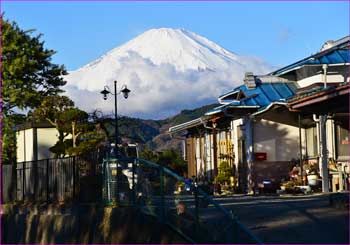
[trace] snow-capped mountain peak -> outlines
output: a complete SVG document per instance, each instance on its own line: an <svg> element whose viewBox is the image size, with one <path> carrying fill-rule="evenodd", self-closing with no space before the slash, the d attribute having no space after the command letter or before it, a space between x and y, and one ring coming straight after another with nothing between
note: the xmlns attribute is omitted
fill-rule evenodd
<svg viewBox="0 0 350 245"><path fill-rule="evenodd" d="M169 107L181 108L202 105L204 100L213 99L221 92L230 89L241 81L245 71L252 71L258 73L268 72L271 67L259 59L250 57L240 56L225 49L204 37L184 29L160 28L158 29L151 29L122 45L111 50L104 55L82 67L69 73L65 78L67 82L67 91L72 96L81 94L73 91L83 90L88 91L91 95L106 84L110 84L113 80L118 79L132 87L136 88L135 96L147 102L140 104L136 102L128 109L132 114L139 113L152 115L157 110L164 110L161 114L170 114ZM186 93L178 94L175 90L180 85L187 89ZM177 100L185 94L191 98L191 102L183 99L177 104ZM100 106L101 109L112 108L97 101L94 106ZM76 99L77 105L82 104L84 109L93 109ZM198 87L201 83L204 87ZM145 91L149 97L145 97ZM185 100L188 105L184 105Z"/></svg>
<svg viewBox="0 0 350 245"><path fill-rule="evenodd" d="M219 70L226 69L230 62L237 61L237 56L205 38L187 30L183 29L160 28L158 29L151 29L126 43L110 51L98 59L98 61L87 65L86 67L96 66L100 62L104 60L125 58L130 56L130 53L135 53L143 58L148 59L155 65L170 64L178 71L193 70Z"/></svg>

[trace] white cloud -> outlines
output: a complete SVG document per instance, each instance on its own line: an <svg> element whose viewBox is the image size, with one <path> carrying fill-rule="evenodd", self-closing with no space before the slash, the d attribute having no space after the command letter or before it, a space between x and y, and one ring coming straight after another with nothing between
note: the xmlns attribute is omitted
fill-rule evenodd
<svg viewBox="0 0 350 245"><path fill-rule="evenodd" d="M104 81L108 81L107 84L113 91L113 80L118 79L118 89L121 89L122 84L126 84L131 91L129 97L126 101L122 96L118 96L118 114L143 117L146 118L162 118L173 114L183 109L187 109L210 103L214 103L219 95L232 89L241 83L245 71L253 71L258 74L265 73L269 70L269 66L259 60L250 58L250 64L238 65L234 65L229 69L225 71L211 71L207 70L203 71L189 70L182 72L177 71L172 65L155 65L147 59L145 59L134 53L128 57L121 59L117 69L112 73L107 70L102 70L103 76L97 75L95 70L90 75L88 69L83 77L71 76L68 84L65 88L68 96L72 98L79 107L87 111L91 111L95 109L99 109L108 114L114 113L114 98L111 97L107 100L103 100L100 92L104 86Z"/></svg>

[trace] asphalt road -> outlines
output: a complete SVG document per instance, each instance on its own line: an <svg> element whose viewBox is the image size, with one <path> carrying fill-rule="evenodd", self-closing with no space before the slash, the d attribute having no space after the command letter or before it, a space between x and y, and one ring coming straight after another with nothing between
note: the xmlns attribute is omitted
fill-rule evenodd
<svg viewBox="0 0 350 245"><path fill-rule="evenodd" d="M342 210L329 206L329 196L324 194L319 195L299 196L287 196L283 197L277 196L260 196L256 197L248 196L220 197L215 199L226 208L232 210L242 223L265 243L322 244L350 244L349 231L349 210Z"/></svg>

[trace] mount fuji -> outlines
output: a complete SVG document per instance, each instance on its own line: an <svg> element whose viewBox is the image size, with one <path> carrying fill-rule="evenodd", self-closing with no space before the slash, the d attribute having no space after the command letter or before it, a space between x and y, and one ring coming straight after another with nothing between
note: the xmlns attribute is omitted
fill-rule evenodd
<svg viewBox="0 0 350 245"><path fill-rule="evenodd" d="M231 52L223 48L206 38L184 29L159 28L147 31L126 43L111 50L97 59L76 70L68 72L64 78L67 82L64 89L69 97L73 99L77 106L87 111L98 109L108 114L113 112L115 102L111 99L104 101L100 92L106 84L113 90L113 81L118 80L118 90L125 83L131 91L129 98L125 100L120 97L118 101L118 114L148 118L163 118L174 114L183 109L190 109L214 102L219 95L232 89L241 83L245 72L251 71L257 74L266 74L274 68L266 62L256 57L239 55Z"/></svg>

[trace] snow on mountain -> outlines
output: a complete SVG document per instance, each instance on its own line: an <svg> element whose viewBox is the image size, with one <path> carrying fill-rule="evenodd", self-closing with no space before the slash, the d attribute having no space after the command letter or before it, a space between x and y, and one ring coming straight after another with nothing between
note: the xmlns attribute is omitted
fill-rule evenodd
<svg viewBox="0 0 350 245"><path fill-rule="evenodd" d="M118 113L135 116L159 118L174 114L180 110L186 108L190 109L208 103L213 103L218 95L231 89L241 83L245 72L252 71L257 74L264 74L272 70L271 66L262 60L255 57L241 56L230 52L209 40L192 32L182 29L160 28L147 31L123 45L111 50L101 57L74 71L70 71L65 77L67 84L65 88L68 94L76 103L81 108L88 111L99 109L106 113L111 113L114 109L113 100L104 101L99 93L106 84L113 89L113 81L117 79L119 88L125 83L132 91L127 101L121 98L118 101Z"/></svg>

